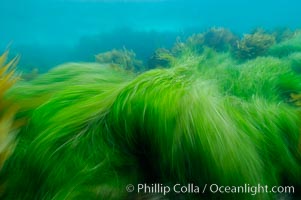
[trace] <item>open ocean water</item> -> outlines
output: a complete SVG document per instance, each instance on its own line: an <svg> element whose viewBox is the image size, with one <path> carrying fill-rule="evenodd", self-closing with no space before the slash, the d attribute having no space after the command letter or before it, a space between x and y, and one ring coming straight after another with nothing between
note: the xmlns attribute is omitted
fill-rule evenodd
<svg viewBox="0 0 301 200"><path fill-rule="evenodd" d="M206 30L211 27L225 27L238 34L247 33L258 27L270 30L283 27L294 29L300 27L301 18L299 13L300 1L296 0L224 0L146 0L42 0L0 0L0 18L1 24L0 39L0 50L3 51L8 48L16 54L22 55L21 63L26 68L39 67L42 71L60 63L68 61L92 61L95 54L117 48L133 49L140 58L146 60L156 48L163 47L170 48L179 36L184 38L194 33Z"/></svg>

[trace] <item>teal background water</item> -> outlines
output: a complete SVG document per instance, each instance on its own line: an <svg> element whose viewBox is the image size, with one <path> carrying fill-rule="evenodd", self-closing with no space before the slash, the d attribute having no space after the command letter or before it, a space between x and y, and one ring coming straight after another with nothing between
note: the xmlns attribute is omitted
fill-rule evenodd
<svg viewBox="0 0 301 200"><path fill-rule="evenodd" d="M141 59L146 59L157 47L169 47L174 43L177 36L184 38L190 34L214 26L230 28L233 32L240 34L248 32L257 27L262 27L266 29L271 29L279 27L287 27L293 29L300 27L301 19L299 12L301 5L301 1L295 0L231 0L225 1L215 0L138 0L27 0L0 0L0 50L11 49L13 53L22 55L21 63L25 68L38 67L47 69L62 62L71 61L92 61L96 53L122 47L133 49Z"/></svg>

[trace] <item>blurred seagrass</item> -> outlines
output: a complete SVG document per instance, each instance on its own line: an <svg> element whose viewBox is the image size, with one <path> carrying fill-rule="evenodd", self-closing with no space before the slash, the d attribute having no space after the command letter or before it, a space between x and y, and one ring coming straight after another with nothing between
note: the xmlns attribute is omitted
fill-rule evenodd
<svg viewBox="0 0 301 200"><path fill-rule="evenodd" d="M233 57L231 52L220 51L212 47L202 46L204 35L196 35L183 44L180 40L170 52L163 50L164 66L137 74L125 67L111 67L112 57L104 54L99 57L100 63L69 63L58 66L47 73L29 81L18 82L6 95L22 106L16 116L29 118L26 125L20 129L17 146L13 154L7 161L0 173L0 182L6 184L5 190L0 194L0 198L9 200L38 199L142 199L146 194L128 193L124 190L127 184L150 183L160 183L167 185L195 183L197 185L212 184L238 186L248 184L252 186L258 184L272 186L286 184L300 186L301 172L301 153L298 149L300 134L300 111L298 107L301 91L301 77L295 69L299 62L298 52L282 59L264 55L272 36L263 33L255 32L250 40L267 44L251 46L252 51L261 48L260 54L252 53L253 57L243 57L248 60L242 63ZM177 196L170 194L166 195L166 199L219 199L250 200L250 194L212 194L208 193L202 195L188 194ZM270 200L277 198L271 193L261 193L256 195L255 199ZM193 46L189 46L189 41L197 41ZM261 41L262 37L268 40Z"/></svg>

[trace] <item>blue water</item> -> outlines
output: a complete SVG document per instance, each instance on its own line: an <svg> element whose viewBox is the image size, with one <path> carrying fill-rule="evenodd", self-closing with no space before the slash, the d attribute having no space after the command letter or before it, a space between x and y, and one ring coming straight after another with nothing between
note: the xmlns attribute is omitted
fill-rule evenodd
<svg viewBox="0 0 301 200"><path fill-rule="evenodd" d="M301 1L295 0L231 0L225 1L217 0L102 0L0 0L0 48L1 52L9 47L14 53L22 55L21 64L27 67L42 67L47 68L65 61L72 61L93 60L94 54L114 48L120 48L124 47L135 50L142 59L146 58L155 48L171 46L177 36L184 37L192 33L214 26L230 28L233 32L240 34L248 32L257 27L262 27L266 29L272 29L278 27L287 27L293 29L300 28L301 22L300 10L301 6Z"/></svg>

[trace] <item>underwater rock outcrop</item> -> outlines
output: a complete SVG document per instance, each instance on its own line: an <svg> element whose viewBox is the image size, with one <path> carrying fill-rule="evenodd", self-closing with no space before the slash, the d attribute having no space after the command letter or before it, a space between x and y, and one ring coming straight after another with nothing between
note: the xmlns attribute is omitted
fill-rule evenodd
<svg viewBox="0 0 301 200"><path fill-rule="evenodd" d="M98 54L95 56L96 60L96 62L104 64L110 64L114 67L117 67L132 71L141 71L143 68L142 61L137 60L136 58L136 54L132 50L128 50L124 48L125 49L118 50L114 49L110 51Z"/></svg>
<svg viewBox="0 0 301 200"><path fill-rule="evenodd" d="M182 42L178 40L173 47L171 51L174 55L178 56L188 51L195 52L193 53L201 54L205 48L209 48L213 49L218 52L226 52L230 50L236 43L239 39L239 37L233 34L230 30L223 28L210 28L210 29L202 33L200 33L194 34L187 38L185 42Z"/></svg>
<svg viewBox="0 0 301 200"><path fill-rule="evenodd" d="M212 48L217 51L227 51L233 46L234 46L239 39L239 37L233 34L230 30L223 28L219 27L221 28L212 28L205 32L204 35L204 45L208 46L208 47Z"/></svg>
<svg viewBox="0 0 301 200"><path fill-rule="evenodd" d="M275 43L275 39L273 35L267 34L260 30L255 32L251 34L245 34L241 40L237 42L233 49L235 57L242 60L251 59L255 58L259 56L264 56L268 51L271 46Z"/></svg>

